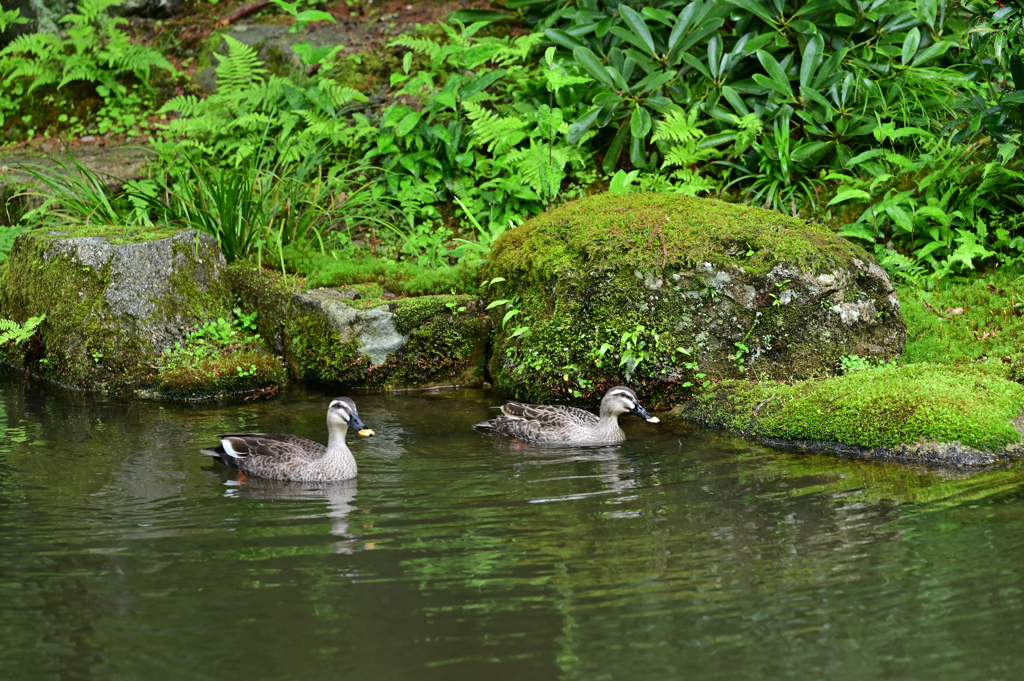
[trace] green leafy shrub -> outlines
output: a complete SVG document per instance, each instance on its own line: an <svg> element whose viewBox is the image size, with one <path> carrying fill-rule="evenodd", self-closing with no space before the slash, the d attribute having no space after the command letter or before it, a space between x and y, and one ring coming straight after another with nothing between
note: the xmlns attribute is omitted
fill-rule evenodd
<svg viewBox="0 0 1024 681"><path fill-rule="evenodd" d="M132 43L120 27L128 23L126 19L109 17L106 10L122 0L83 0L77 4L77 11L62 18L61 23L66 24L66 38L51 33L29 33L18 36L0 51L0 86L5 94L0 100L0 130L6 129L21 137L31 137L37 132L51 132L59 129L75 135L93 125L100 134L147 126L146 113L151 110L155 93L151 84L154 69L175 73L169 62L155 49ZM11 12L5 12L5 23L11 23Z"/></svg>

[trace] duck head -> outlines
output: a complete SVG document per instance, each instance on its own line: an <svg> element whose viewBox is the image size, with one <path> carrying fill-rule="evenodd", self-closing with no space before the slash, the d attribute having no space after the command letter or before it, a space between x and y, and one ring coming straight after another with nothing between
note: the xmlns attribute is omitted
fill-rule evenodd
<svg viewBox="0 0 1024 681"><path fill-rule="evenodd" d="M600 410L602 415L609 414L616 417L623 413L632 413L651 423L658 423L659 419L648 413L640 404L634 391L626 386L617 386L612 388L607 392L602 400Z"/></svg>
<svg viewBox="0 0 1024 681"><path fill-rule="evenodd" d="M374 431L366 427L359 417L355 402L346 396L333 399L329 406L327 418L329 430L340 429L344 430L351 427L358 431L359 435L366 437L374 435Z"/></svg>

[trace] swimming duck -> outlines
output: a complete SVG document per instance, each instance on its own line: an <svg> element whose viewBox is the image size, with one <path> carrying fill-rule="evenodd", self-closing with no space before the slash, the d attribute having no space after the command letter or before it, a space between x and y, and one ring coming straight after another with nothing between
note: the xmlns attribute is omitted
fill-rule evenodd
<svg viewBox="0 0 1024 681"><path fill-rule="evenodd" d="M572 407L556 405L534 405L512 402L496 408L501 410L502 414L491 419L475 424L475 428L489 430L534 443L587 445L620 443L625 440L625 434L617 423L619 415L627 412L635 414L652 423L658 423L659 419L650 415L639 403L634 390L624 386L617 386L610 389L601 400L599 417L585 410Z"/></svg>
<svg viewBox="0 0 1024 681"><path fill-rule="evenodd" d="M361 436L371 436L375 433L366 427L359 417L355 403L349 397L338 397L330 403L327 416L329 439L326 447L317 442L289 434L244 433L219 435L222 444L213 449L202 449L202 453L249 475L285 481L311 482L343 480L357 477L356 461L346 444L345 438L349 427L355 428Z"/></svg>

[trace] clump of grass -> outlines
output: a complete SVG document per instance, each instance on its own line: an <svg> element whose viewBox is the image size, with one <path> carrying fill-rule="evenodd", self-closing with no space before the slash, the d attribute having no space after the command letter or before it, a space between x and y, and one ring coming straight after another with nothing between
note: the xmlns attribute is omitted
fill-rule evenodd
<svg viewBox="0 0 1024 681"><path fill-rule="evenodd" d="M220 318L190 332L184 343L176 343L174 348L164 353L159 368L158 388L163 394L180 398L198 398L230 393L246 392L283 383L286 377L282 362L263 348L259 334L255 332L255 312L247 315L236 308L233 322Z"/></svg>
<svg viewBox="0 0 1024 681"><path fill-rule="evenodd" d="M417 295L447 293L477 293L477 269L462 263L448 267L436 267L412 261L397 261L364 253L341 253L334 251L321 252L315 243L298 241L284 248L284 259L288 270L306 277L310 288L338 286L365 283L377 283L390 292L400 295Z"/></svg>
<svg viewBox="0 0 1024 681"><path fill-rule="evenodd" d="M1016 267L999 268L985 277L949 283L939 290L930 292L907 287L900 290L899 295L902 312L907 325L907 343L901 362L962 363L991 358L1016 359L1024 351L1024 270Z"/></svg>
<svg viewBox="0 0 1024 681"><path fill-rule="evenodd" d="M1005 370L995 363L959 367L931 364L916 364L852 371L842 377L786 384L723 381L677 409L678 414L701 423L761 437L836 443L867 448L888 447L921 442L956 442L982 450L997 451L1022 440L1012 421L1024 411L1024 387L1001 377Z"/></svg>

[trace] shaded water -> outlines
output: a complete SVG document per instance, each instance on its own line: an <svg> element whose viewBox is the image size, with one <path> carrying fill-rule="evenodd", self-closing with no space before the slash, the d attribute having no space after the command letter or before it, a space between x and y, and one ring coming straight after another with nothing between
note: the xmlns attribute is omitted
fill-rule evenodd
<svg viewBox="0 0 1024 681"><path fill-rule="evenodd" d="M538 449L472 431L496 396L470 392L412 396L356 396L363 419L378 437L353 443L361 475L349 483L309 486L252 480L240 485L235 475L197 453L221 431L282 430L324 441L327 394L295 390L271 402L186 406L66 394L4 378L0 388L0 677L15 679L750 679L1009 679L1024 673L1019 646L1024 626L1024 469L979 474L963 479L902 468L767 450L725 435L623 419L630 441L618 448Z"/></svg>

